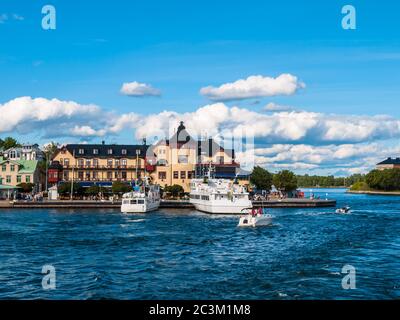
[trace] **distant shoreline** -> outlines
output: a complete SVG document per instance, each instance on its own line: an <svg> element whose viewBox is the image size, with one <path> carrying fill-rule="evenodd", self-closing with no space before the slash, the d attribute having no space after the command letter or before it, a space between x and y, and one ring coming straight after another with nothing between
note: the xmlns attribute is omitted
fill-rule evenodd
<svg viewBox="0 0 400 320"><path fill-rule="evenodd" d="M362 194L379 195L385 195L400 196L400 191L383 191L359 190L348 190L347 193L356 194Z"/></svg>
<svg viewBox="0 0 400 320"><path fill-rule="evenodd" d="M348 189L351 187L339 186L333 186L323 187L319 186L321 187L309 186L301 186L297 188L304 189Z"/></svg>

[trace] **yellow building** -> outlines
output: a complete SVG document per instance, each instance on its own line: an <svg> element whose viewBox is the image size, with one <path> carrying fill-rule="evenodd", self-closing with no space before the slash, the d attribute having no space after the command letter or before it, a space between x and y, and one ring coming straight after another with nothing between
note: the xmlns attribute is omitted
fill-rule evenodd
<svg viewBox="0 0 400 320"><path fill-rule="evenodd" d="M163 186L177 184L182 186L187 193L190 189L190 180L195 177L200 177L206 175L210 167L210 161L212 165L213 176L220 178L235 178L237 171L241 166L235 162L234 149L226 149L222 147L212 139L208 139L196 141L187 132L183 122L181 122L176 132L170 139L162 140L152 146L148 150L147 160L151 163L155 165L155 171L151 173L152 181Z"/></svg>
<svg viewBox="0 0 400 320"><path fill-rule="evenodd" d="M112 184L113 181L123 181L130 182L138 178L143 177L146 170L145 159L146 153L148 146L144 145L107 145L103 142L102 144L71 144L61 147L54 156L53 162L58 163L62 166L62 171L59 181L70 181L79 182L84 186L89 186L94 184L107 186Z"/></svg>

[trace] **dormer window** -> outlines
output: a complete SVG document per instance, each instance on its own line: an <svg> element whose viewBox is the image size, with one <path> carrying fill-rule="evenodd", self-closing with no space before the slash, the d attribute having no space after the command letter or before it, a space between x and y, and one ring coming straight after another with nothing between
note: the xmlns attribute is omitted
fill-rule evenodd
<svg viewBox="0 0 400 320"><path fill-rule="evenodd" d="M84 154L84 149L78 149L78 154Z"/></svg>
<svg viewBox="0 0 400 320"><path fill-rule="evenodd" d="M121 150L122 155L126 155L127 154L127 150L126 149L122 149L122 152Z"/></svg>
<svg viewBox="0 0 400 320"><path fill-rule="evenodd" d="M113 150L112 149L108 149L107 152L108 155L112 155L113 154Z"/></svg>
<svg viewBox="0 0 400 320"><path fill-rule="evenodd" d="M99 152L99 150L97 149L93 149L93 154L97 155Z"/></svg>

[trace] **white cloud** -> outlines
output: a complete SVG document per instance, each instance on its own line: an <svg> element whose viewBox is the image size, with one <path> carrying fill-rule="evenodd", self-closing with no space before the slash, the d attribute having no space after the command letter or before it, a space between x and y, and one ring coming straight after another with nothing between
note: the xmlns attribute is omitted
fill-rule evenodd
<svg viewBox="0 0 400 320"><path fill-rule="evenodd" d="M153 87L151 85L134 81L135 82L125 83L123 84L120 90L121 93L128 96L137 97L154 96L158 96L162 95L160 90Z"/></svg>
<svg viewBox="0 0 400 320"><path fill-rule="evenodd" d="M400 145L394 146L383 146L378 143L375 142L371 143L349 144L336 145L316 146L302 144L298 145L288 144L275 144L265 148L260 148L256 146L254 149L248 149L243 152L237 152L237 158L239 162L244 161L250 154L254 153L254 164L262 166L273 171L288 169L298 170L312 174L336 174L339 172L342 174L366 173L375 167L376 163L380 162L388 156L398 155L400 152Z"/></svg>
<svg viewBox="0 0 400 320"><path fill-rule="evenodd" d="M212 100L223 101L245 99L251 98L266 97L280 95L293 95L298 89L306 87L305 84L299 81L297 77L290 74L282 74L275 78L271 77L266 77L259 75L250 76L246 79L241 79L234 82L224 84L218 87L208 86L201 89L200 93Z"/></svg>
<svg viewBox="0 0 400 320"><path fill-rule="evenodd" d="M107 130L103 129L96 130L89 126L76 126L71 130L71 134L75 136L78 136L83 137L81 136L88 137L100 137L105 135Z"/></svg>
<svg viewBox="0 0 400 320"><path fill-rule="evenodd" d="M268 112L279 112L290 111L294 110L294 108L290 106L276 104L276 103L271 102L264 106L262 110Z"/></svg>
<svg viewBox="0 0 400 320"><path fill-rule="evenodd" d="M91 117L99 116L98 115L101 109L97 106L93 105L82 105L72 101L63 101L56 99L52 99L24 97L19 97L4 104L0 104L0 132L7 132L17 130L22 126L26 124L27 125L37 124L38 128L48 121L59 122L65 122L71 119L77 121L80 119L87 120Z"/></svg>

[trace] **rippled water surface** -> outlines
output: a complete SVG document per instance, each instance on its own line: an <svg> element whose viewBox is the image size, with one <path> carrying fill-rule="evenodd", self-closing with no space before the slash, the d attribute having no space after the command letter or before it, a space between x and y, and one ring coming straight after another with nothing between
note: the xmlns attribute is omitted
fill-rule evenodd
<svg viewBox="0 0 400 320"><path fill-rule="evenodd" d="M343 194L343 190L319 190L321 197L325 197L325 191L338 200L338 206L349 205L354 209L350 215L336 215L333 208L289 209L269 209L275 217L273 227L242 229L236 227L239 218L230 216L214 216L187 210L161 210L151 214L122 215L116 210L0 210L0 298L35 299L39 298L54 299L247 299L387 299L400 298L400 197L356 195ZM356 268L356 290L343 290L341 268L348 263ZM56 290L42 290L42 265L53 265L56 270Z"/></svg>

